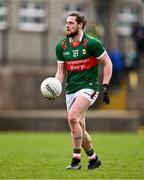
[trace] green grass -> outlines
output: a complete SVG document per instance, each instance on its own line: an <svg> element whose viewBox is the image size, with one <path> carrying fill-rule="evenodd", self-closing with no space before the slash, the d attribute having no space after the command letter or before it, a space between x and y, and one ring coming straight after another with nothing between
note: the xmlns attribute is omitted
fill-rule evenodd
<svg viewBox="0 0 144 180"><path fill-rule="evenodd" d="M137 134L99 133L93 133L91 134L95 148L98 153L100 158L102 161L102 165L99 169L93 170L87 170L87 158L82 150L82 169L79 171L73 171L65 170L66 166L70 163L72 153L71 146L70 133L50 133L42 132L44 133L36 132L0 132L0 179L64 179L144 179L144 135Z"/></svg>

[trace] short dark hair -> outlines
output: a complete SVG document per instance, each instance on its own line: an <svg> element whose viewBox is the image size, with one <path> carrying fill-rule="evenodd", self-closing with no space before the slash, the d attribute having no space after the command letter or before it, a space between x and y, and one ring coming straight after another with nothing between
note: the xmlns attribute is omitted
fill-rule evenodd
<svg viewBox="0 0 144 180"><path fill-rule="evenodd" d="M82 29L85 29L83 28L87 25L87 21L84 15L83 15L78 12L74 12L70 13L67 17L71 16L75 16L76 17L76 21L78 24L83 23Z"/></svg>

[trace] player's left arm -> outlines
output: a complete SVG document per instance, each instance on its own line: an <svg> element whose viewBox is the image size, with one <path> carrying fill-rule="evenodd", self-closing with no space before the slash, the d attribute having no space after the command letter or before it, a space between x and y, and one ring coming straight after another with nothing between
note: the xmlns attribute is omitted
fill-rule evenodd
<svg viewBox="0 0 144 180"><path fill-rule="evenodd" d="M102 42L97 39L94 39L94 38L90 40L88 44L88 49L91 54L99 60L99 62L103 64L104 65L103 76L103 83L102 81L103 89L103 101L105 104L109 104L110 102L108 94L108 88L109 84L112 74L112 64L111 60L106 51L106 50L103 45Z"/></svg>
<svg viewBox="0 0 144 180"><path fill-rule="evenodd" d="M92 38L88 43L88 47L87 47L89 52L95 57L97 58L95 59L98 59L100 63L102 62L104 66L104 73L103 80L103 84L109 84L111 78L112 72L112 64L110 58L107 53L106 50L103 45L101 41L97 40L99 39Z"/></svg>
<svg viewBox="0 0 144 180"><path fill-rule="evenodd" d="M108 54L107 53L106 51L100 59L99 57L99 61L101 64L102 62L104 66L103 75L103 80L102 84L109 84L112 74L112 63L110 58Z"/></svg>
<svg viewBox="0 0 144 180"><path fill-rule="evenodd" d="M102 57L99 58L99 62L103 63L104 67L103 72L103 83L102 81L103 89L103 103L107 104L105 105L110 104L110 101L108 93L108 88L109 84L112 74L112 64L111 60L106 51L105 52Z"/></svg>

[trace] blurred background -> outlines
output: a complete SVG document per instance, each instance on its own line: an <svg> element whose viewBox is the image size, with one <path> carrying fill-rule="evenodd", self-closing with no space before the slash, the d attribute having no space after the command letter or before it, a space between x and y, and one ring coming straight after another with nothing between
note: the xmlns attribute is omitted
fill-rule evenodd
<svg viewBox="0 0 144 180"><path fill-rule="evenodd" d="M65 20L68 13L74 10L78 11L84 14L88 21L86 32L95 37L99 38L104 44L111 58L113 65L113 75L110 86L110 94L111 104L108 106L102 105L101 93L98 100L88 112L87 117L89 120L87 121L89 130L94 131L130 131L144 133L144 55L144 0L75 0L71 1L67 0L0 0L0 130L27 130L62 131L69 130L66 118L66 109L64 91L60 97L54 101L48 101L43 98L40 92L40 85L42 80L49 76L54 76L56 71L56 64L55 47L57 43L64 35L65 24ZM100 80L102 73L100 67Z"/></svg>

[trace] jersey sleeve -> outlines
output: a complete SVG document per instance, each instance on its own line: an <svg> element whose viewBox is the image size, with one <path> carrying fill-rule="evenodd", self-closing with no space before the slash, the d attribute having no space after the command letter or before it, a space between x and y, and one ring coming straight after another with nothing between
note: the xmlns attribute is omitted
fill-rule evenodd
<svg viewBox="0 0 144 180"><path fill-rule="evenodd" d="M106 51L106 50L103 45L102 42L97 39L93 38L93 40L92 38L89 44L89 49L92 55L98 59L101 58Z"/></svg>
<svg viewBox="0 0 144 180"><path fill-rule="evenodd" d="M62 63L64 62L63 55L63 51L62 47L61 42L58 42L58 43L56 47L56 52L57 62Z"/></svg>

